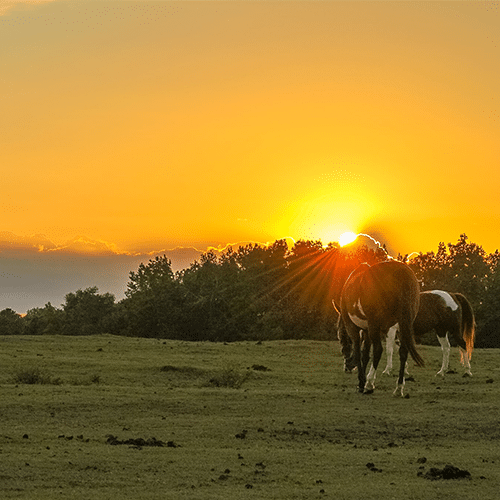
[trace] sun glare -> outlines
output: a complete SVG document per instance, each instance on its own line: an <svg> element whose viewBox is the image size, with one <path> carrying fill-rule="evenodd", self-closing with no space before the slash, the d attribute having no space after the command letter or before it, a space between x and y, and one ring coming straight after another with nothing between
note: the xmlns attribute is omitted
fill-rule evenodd
<svg viewBox="0 0 500 500"><path fill-rule="evenodd" d="M350 231L342 233L339 237L339 239L338 243L339 243L341 247L345 246L355 241L358 235L353 232Z"/></svg>

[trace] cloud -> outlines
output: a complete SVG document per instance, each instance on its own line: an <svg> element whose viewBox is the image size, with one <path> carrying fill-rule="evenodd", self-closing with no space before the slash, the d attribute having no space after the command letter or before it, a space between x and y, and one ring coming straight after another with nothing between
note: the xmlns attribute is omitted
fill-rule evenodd
<svg viewBox="0 0 500 500"><path fill-rule="evenodd" d="M101 240L96 240L82 236L77 236L63 245L47 250L49 251L75 253L101 255L119 255L127 252L120 252L117 248L115 244L106 242Z"/></svg>
<svg viewBox="0 0 500 500"><path fill-rule="evenodd" d="M387 246L387 244L385 243L383 235L375 233L358 233L355 240L348 244L343 246L350 251L356 250L357 248L366 247L371 250L383 250L387 254L387 258L392 258L395 254L393 249Z"/></svg>
<svg viewBox="0 0 500 500"><path fill-rule="evenodd" d="M225 252L230 247L237 248L250 244L268 245L260 242L250 241L241 241L226 245L210 246L200 249L193 246L180 246L145 252L129 252L120 250L115 244L82 236L78 236L62 244L56 244L43 234L37 234L30 236L21 236L5 231L0 233L0 310L10 308L20 313L25 313L29 308L42 307L48 302L59 308L65 301L65 297L68 293L94 286L98 287L100 293L112 293L117 300L123 300L130 272L137 270L140 263L146 263L158 255L165 255L171 260L173 270L177 271L187 268L205 252L210 250L219 255ZM291 247L295 242L291 239L286 239Z"/></svg>
<svg viewBox="0 0 500 500"><path fill-rule="evenodd" d="M16 7L22 6L25 7L35 7L42 4L53 2L58 0L3 0L0 4L0 16L7 14L11 10Z"/></svg>
<svg viewBox="0 0 500 500"><path fill-rule="evenodd" d="M44 235L20 236L10 232L0 232L0 310L10 308L20 313L35 307L43 307L48 301L58 308L64 301L67 293L97 285L101 294L107 292L114 294L117 300L121 300L124 296L130 272L136 270L141 262L145 263L156 255L166 254L171 260L173 269L178 270L187 267L195 260L199 258L202 252L194 248L179 247L169 250L154 251L145 253L120 251L114 244L82 236L76 237L61 245L57 245Z"/></svg>
<svg viewBox="0 0 500 500"><path fill-rule="evenodd" d="M0 234L0 253L7 251L15 251L22 250L26 252L32 251L33 252L56 249L58 247L48 238L42 234L36 234L32 236L19 236L11 232L3 231Z"/></svg>
<svg viewBox="0 0 500 500"><path fill-rule="evenodd" d="M37 234L30 236L19 236L11 232L2 231L0 235L0 256L15 252L25 255L30 253L47 254L60 257L73 255L104 257L120 256L124 257L150 259L157 255L166 254L172 261L172 266L176 271L187 267L205 252L210 251L221 254L231 247L235 249L250 244L256 244L264 246L270 246L274 241L265 243L252 240L239 241L216 246L207 245L202 249L191 246L178 246L171 248L166 247L149 251L140 251L132 252L120 250L116 244L97 239L93 239L83 235L77 236L62 244L56 244L43 234ZM285 237L289 244L293 245L296 241L290 237Z"/></svg>
<svg viewBox="0 0 500 500"><path fill-rule="evenodd" d="M367 245L368 247L373 249L385 247L388 254L394 257L398 255L395 244L396 242L392 232L388 230L386 226L381 223L372 222L370 225L365 226L358 236L359 242Z"/></svg>

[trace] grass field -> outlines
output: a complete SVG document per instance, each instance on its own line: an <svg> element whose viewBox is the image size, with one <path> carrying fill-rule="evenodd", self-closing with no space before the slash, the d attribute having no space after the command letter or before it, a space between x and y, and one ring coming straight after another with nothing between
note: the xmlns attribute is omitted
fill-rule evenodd
<svg viewBox="0 0 500 500"><path fill-rule="evenodd" d="M452 351L450 367L458 372L443 379L434 377L441 364L440 348L419 346L427 365L423 368L409 367L415 380L406 384L407 399L391 396L397 379L378 373L376 393L367 397L356 393L357 376L344 374L337 342L285 341L224 344L151 340L105 336L83 337L11 337L0 337L0 498L137 499L398 499L499 499L500 478L500 353L496 350L475 350L472 360L473 378L463 378L457 350ZM432 479L432 473L448 464L470 473L469 479Z"/></svg>

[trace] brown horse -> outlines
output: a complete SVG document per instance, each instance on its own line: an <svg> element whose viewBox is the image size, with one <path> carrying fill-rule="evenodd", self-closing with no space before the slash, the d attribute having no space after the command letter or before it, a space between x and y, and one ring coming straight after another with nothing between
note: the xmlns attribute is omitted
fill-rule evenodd
<svg viewBox="0 0 500 500"><path fill-rule="evenodd" d="M461 356L461 362L465 368L464 376L472 376L470 364L471 355L474 347L475 331L475 317L473 309L467 298L459 293L453 293L439 290L421 292L419 311L414 323L414 334L417 339L434 329L440 343L443 355L442 365L437 375L444 376L449 366L450 343L448 336L455 340L459 347ZM395 331L389 330L386 346L387 354L387 365L383 373L389 373L392 368L392 357L395 340Z"/></svg>
<svg viewBox="0 0 500 500"><path fill-rule="evenodd" d="M358 368L359 391L369 394L373 392L376 372L382 353L382 342L390 328L398 328L400 332L401 347L400 352L400 370L396 389L393 393L403 395L404 385L404 370L409 353L419 367L425 363L417 351L413 335L413 324L419 308L419 284L412 270L404 263L391 260L372 265L362 264L352 272L343 287L340 300L339 336L347 367L352 364ZM372 344L373 346L373 360L367 377L366 372Z"/></svg>

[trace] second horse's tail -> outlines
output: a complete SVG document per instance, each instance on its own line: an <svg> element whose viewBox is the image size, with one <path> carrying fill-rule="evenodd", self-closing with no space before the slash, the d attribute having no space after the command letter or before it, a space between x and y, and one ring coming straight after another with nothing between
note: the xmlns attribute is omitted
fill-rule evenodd
<svg viewBox="0 0 500 500"><path fill-rule="evenodd" d="M462 332L463 338L466 344L466 348L469 359L470 360L472 352L474 347L475 337L475 317L473 309L470 303L467 298L463 295L459 293L455 293L454 295L457 301L459 302L462 309Z"/></svg>

